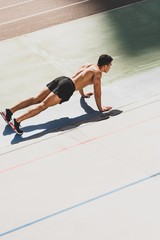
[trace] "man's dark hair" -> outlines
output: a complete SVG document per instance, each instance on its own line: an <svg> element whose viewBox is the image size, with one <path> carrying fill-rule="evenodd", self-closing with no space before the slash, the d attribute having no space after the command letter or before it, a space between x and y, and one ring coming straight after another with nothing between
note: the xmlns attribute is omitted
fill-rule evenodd
<svg viewBox="0 0 160 240"><path fill-rule="evenodd" d="M110 56L106 54L104 54L99 57L97 65L100 67L104 66L105 65L109 65L113 60L114 59Z"/></svg>

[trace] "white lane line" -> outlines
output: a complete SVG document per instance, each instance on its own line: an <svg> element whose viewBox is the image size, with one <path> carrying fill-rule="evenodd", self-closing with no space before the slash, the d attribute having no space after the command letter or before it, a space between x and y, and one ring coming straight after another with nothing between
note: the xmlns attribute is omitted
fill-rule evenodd
<svg viewBox="0 0 160 240"><path fill-rule="evenodd" d="M3 10L8 8L15 7L15 6L24 4L30 2L35 1L33 0L30 0L26 1L15 4L3 7L0 8L0 10Z"/></svg>
<svg viewBox="0 0 160 240"><path fill-rule="evenodd" d="M46 11L35 14L20 18L9 21L2 23L0 23L0 26L5 25L11 23L12 23L23 20L29 18L41 15L47 13L55 11L66 8L76 5L84 3L89 1L91 0L84 0L82 1L78 1L80 2L70 4L60 7L48 10L49 11Z"/></svg>

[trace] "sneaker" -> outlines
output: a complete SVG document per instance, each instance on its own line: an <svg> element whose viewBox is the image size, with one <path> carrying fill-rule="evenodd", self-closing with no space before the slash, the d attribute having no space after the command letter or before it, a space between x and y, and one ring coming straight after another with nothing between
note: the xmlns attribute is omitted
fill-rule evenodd
<svg viewBox="0 0 160 240"><path fill-rule="evenodd" d="M0 112L1 115L6 122L8 125L10 121L11 121L13 113L12 115L12 112L8 109L3 110L5 111Z"/></svg>
<svg viewBox="0 0 160 240"><path fill-rule="evenodd" d="M23 131L19 128L20 124L20 123L17 122L16 119L13 119L13 120L9 122L9 124L12 128L17 134L22 135L23 133Z"/></svg>

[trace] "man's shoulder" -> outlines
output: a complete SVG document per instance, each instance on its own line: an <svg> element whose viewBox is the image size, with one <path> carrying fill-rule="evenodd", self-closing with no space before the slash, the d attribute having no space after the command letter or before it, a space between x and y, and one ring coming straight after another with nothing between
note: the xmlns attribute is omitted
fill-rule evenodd
<svg viewBox="0 0 160 240"><path fill-rule="evenodd" d="M86 63L82 65L81 68L88 68L94 65L93 63Z"/></svg>
<svg viewBox="0 0 160 240"><path fill-rule="evenodd" d="M98 69L97 65L93 64L89 64L91 65L88 65L88 69L94 71L96 73L101 72L99 68Z"/></svg>
<svg viewBox="0 0 160 240"><path fill-rule="evenodd" d="M101 72L97 65L93 64L90 64L86 65L86 66L83 71L86 71L84 72L89 73L100 78L101 78L102 73Z"/></svg>
<svg viewBox="0 0 160 240"><path fill-rule="evenodd" d="M100 70L97 66L98 65L95 65L92 67L95 74L96 75L97 75L101 76L102 74Z"/></svg>

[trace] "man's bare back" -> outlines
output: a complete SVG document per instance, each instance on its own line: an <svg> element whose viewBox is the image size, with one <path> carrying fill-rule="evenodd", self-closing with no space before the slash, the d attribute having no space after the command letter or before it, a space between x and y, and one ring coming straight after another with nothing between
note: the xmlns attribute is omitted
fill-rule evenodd
<svg viewBox="0 0 160 240"><path fill-rule="evenodd" d="M93 84L93 80L95 76L95 75L99 75L101 77L102 74L100 70L97 65L93 64L86 64L80 67L80 68L71 78L73 81L75 85L75 90L80 90L85 87L89 85L92 85Z"/></svg>

